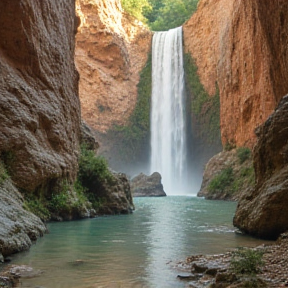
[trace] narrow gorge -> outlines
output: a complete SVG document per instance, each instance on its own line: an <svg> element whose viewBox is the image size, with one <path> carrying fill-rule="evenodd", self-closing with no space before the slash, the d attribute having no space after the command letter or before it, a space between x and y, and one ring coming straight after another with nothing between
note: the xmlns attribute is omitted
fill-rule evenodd
<svg viewBox="0 0 288 288"><path fill-rule="evenodd" d="M1 0L0 7L0 261L0 287L45 287L49 288L128 287L203 287L203 280L210 287L242 287L246 281L265 287L283 287L288 285L286 275L288 216L286 212L288 164L287 129L288 105L288 1L192 0L138 0L21 0L17 1ZM231 271L237 246L257 247L247 251L262 252L263 261L253 277ZM215 253L219 256L193 256L182 262L190 254ZM281 272L277 273L278 262L282 265ZM280 239L277 243L264 241Z"/></svg>

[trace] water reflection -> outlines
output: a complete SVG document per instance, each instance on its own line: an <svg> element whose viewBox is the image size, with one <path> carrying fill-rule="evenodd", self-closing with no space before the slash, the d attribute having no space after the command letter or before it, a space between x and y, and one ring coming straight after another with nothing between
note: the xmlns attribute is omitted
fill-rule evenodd
<svg viewBox="0 0 288 288"><path fill-rule="evenodd" d="M89 220L49 224L50 233L40 240L27 252L15 256L13 262L19 264L26 264L43 271L42 276L32 279L23 279L20 287L72 288L112 287L154 288L185 287L185 284L176 279L177 272L172 269L170 261L175 262L184 259L191 254L206 253L221 253L230 248L245 245L257 245L263 242L254 239L235 235L231 222L237 204L231 202L209 201L192 197L169 197L165 198L135 199L137 209L134 214L125 216L101 217Z"/></svg>

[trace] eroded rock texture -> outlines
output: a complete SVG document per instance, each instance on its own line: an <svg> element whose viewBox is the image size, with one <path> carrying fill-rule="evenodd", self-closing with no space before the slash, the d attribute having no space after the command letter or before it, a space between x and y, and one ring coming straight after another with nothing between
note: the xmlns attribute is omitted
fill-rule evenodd
<svg viewBox="0 0 288 288"><path fill-rule="evenodd" d="M102 0L98 1L86 0L77 0L77 12L81 23L77 33L76 62L77 68L80 74L80 80L79 89L83 119L92 127L98 131L105 132L114 124L120 125L125 123L135 106L137 98L137 84L139 81L139 73L145 65L151 46L151 32L140 23L123 12L120 2L120 0Z"/></svg>
<svg viewBox="0 0 288 288"><path fill-rule="evenodd" d="M247 192L240 200L236 212L234 219L234 225L243 231L256 236L267 238L277 238L280 234L288 229L288 212L287 208L288 200L288 130L287 126L288 120L288 96L285 96L281 101L278 107L275 111L261 127L257 130L258 142L254 150L254 163L256 178L256 187Z"/></svg>
<svg viewBox="0 0 288 288"><path fill-rule="evenodd" d="M39 218L23 209L23 199L17 190L38 197L52 192L55 185L65 179L72 182L76 178L80 131L80 105L78 97L78 75L74 64L75 20L75 0L43 0L39 1L27 0L12 1L8 0L1 0L0 6L0 156L12 180L0 181L0 207L1 211L0 224L0 253L7 255L28 248L34 240L46 230Z"/></svg>
<svg viewBox="0 0 288 288"><path fill-rule="evenodd" d="M287 0L271 1L264 1L260 0L250 1L226 0L200 0L198 10L184 26L184 41L186 48L192 55L196 62L201 81L210 95L215 95L216 89L215 83L217 82L220 90L220 112L222 141L224 145L228 142L234 143L238 146L248 146L252 147L256 140L254 129L265 121L273 111L280 100L288 91L288 83L287 79L288 69L288 4Z"/></svg>
<svg viewBox="0 0 288 288"><path fill-rule="evenodd" d="M59 178L69 178L74 179L77 171L77 160L80 132L80 107L77 93L78 89L78 74L75 68L74 61L75 9L73 0L37 1L25 0L17 1L3 0L0 4L0 87L0 148L1 158L9 168L13 180L19 189L29 192L48 188Z"/></svg>

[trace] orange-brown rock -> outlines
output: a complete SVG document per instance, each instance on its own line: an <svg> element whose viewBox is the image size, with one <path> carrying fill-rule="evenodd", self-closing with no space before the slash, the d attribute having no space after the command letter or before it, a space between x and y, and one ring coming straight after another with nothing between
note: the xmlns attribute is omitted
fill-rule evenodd
<svg viewBox="0 0 288 288"><path fill-rule="evenodd" d="M78 29L76 49L76 63L80 76L79 92L83 119L91 126L98 131L104 132L113 124L124 124L127 119L135 107L137 96L137 84L139 81L139 73L145 64L151 47L151 32L141 23L132 18L123 11L120 0L102 0L98 1L88 0L77 0L76 8L81 23Z"/></svg>
<svg viewBox="0 0 288 288"><path fill-rule="evenodd" d="M264 122L273 111L278 102L288 91L288 4L287 0L271 1L256 0L252 1L228 0L200 0L197 11L190 20L185 23L184 28L185 49L191 53L196 62L201 81L210 95L214 95L216 90L215 84L217 81L220 92L220 110L222 140L223 144L228 143L234 143L238 146L253 146L256 140L254 132L255 128Z"/></svg>

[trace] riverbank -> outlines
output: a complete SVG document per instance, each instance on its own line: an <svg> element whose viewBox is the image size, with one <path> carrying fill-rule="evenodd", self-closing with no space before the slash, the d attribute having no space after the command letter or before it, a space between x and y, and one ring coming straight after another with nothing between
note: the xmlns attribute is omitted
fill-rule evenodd
<svg viewBox="0 0 288 288"><path fill-rule="evenodd" d="M256 275L241 274L241 275L231 272L230 264L233 253L232 251L223 254L209 255L194 255L189 257L183 262L179 262L176 267L187 273L184 275L178 275L178 279L189 282L187 287L192 287L196 288L209 287L214 288L231 287L288 287L288 233L286 233L281 235L279 239L274 244L268 245L262 245L255 248L252 250L263 253L263 260L264 264ZM186 275L189 270L190 274Z"/></svg>

